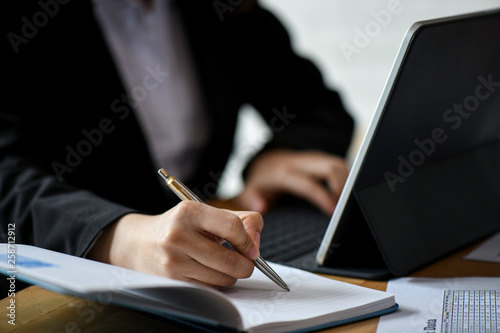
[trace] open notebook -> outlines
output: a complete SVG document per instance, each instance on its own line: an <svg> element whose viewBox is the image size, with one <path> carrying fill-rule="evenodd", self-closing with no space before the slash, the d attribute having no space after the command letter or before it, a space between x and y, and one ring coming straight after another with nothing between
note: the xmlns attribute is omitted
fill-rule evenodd
<svg viewBox="0 0 500 333"><path fill-rule="evenodd" d="M271 264L278 274L286 281L290 288L290 292L285 292L256 269L250 279L240 279L235 286L219 291L189 283L163 278L27 245L4 244L0 244L0 272L59 293L69 294L94 300L105 304L110 303L152 313L169 318L179 319L185 323L202 326L206 329L262 332L310 331L339 325L391 312L397 309L394 296L389 293L337 281L298 269L279 265Z"/></svg>

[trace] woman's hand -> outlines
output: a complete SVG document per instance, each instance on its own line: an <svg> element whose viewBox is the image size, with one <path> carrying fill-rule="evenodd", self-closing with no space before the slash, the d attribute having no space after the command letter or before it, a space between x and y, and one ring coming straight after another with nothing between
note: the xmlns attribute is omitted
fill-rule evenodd
<svg viewBox="0 0 500 333"><path fill-rule="evenodd" d="M259 213L222 210L200 203L189 201L184 201L163 214L154 216L138 214L129 214L122 217L103 232L89 253L89 258L148 273L210 286L218 288L232 285L240 278L247 278L252 274L254 267L253 261L259 257L260 234L263 227L262 218ZM220 245L223 239L227 240L236 251L232 250Z"/></svg>

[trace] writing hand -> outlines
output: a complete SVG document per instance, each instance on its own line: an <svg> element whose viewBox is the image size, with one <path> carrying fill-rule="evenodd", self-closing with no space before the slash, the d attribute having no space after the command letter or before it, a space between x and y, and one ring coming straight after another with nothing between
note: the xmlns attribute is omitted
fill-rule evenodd
<svg viewBox="0 0 500 333"><path fill-rule="evenodd" d="M259 256L260 235L263 225L262 217L257 213L222 210L203 204L191 201L184 201L163 214L154 216L135 214L127 214L105 230L89 253L89 258L148 273L201 284L217 288L233 285L237 279L249 277L253 273L255 259ZM236 251L226 248L217 242L225 238Z"/></svg>

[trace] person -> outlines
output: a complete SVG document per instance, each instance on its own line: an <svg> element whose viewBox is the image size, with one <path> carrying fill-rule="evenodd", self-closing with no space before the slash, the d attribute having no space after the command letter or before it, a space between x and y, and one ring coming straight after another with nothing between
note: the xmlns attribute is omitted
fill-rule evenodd
<svg viewBox="0 0 500 333"><path fill-rule="evenodd" d="M352 135L353 121L343 106L339 94L324 85L320 72L310 61L294 53L285 29L273 14L254 1L98 1L41 0L9 3L3 13L7 47L2 88L7 103L0 112L0 217L3 242L7 242L7 225L15 226L15 241L101 261L150 273L198 283L218 288L234 284L237 278L249 277L253 269L252 260L259 256L259 239L263 226L262 215L282 193L290 193L312 202L328 214L332 213L348 172L344 159ZM250 104L257 109L273 131L273 138L251 160L245 170L245 188L235 200L243 211L229 211L194 202L180 202L162 183L156 172L160 166L179 178L205 201L213 198L223 170L232 150L238 111L243 104ZM225 237L237 251L230 251L218 243Z"/></svg>

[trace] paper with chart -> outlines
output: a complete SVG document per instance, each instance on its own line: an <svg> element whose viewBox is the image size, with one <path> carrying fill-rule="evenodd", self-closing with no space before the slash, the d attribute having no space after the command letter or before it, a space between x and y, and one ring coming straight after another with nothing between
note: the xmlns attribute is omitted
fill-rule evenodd
<svg viewBox="0 0 500 333"><path fill-rule="evenodd" d="M422 332L432 333L463 332L500 332L500 278L469 277L467 278L401 278L389 281L387 291L396 295L400 307L396 312L380 317L377 333ZM455 330L466 328L469 330Z"/></svg>

